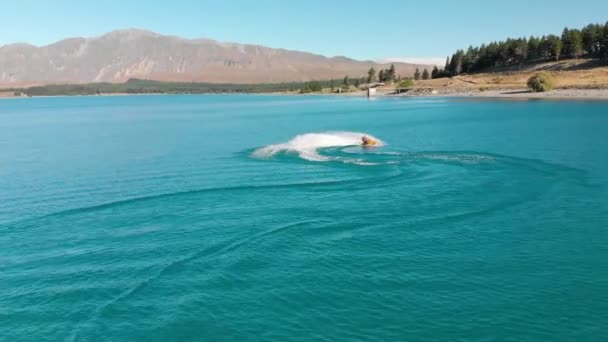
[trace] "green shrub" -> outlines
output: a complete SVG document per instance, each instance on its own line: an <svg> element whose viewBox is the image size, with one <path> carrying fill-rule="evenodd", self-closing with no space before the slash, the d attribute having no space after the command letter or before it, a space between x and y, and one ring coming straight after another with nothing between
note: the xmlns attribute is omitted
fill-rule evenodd
<svg viewBox="0 0 608 342"><path fill-rule="evenodd" d="M529 78L527 84L529 89L534 92L543 92L551 90L554 88L554 80L549 74L545 73L539 73Z"/></svg>
<svg viewBox="0 0 608 342"><path fill-rule="evenodd" d="M403 79L399 84L399 88L410 88L414 86L414 81L411 79Z"/></svg>

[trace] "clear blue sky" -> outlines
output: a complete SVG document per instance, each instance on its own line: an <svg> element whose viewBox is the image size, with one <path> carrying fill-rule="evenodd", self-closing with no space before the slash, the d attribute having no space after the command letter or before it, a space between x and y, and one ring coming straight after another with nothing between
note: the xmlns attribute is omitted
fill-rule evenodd
<svg viewBox="0 0 608 342"><path fill-rule="evenodd" d="M90 0L20 0L7 0L0 8L0 45L17 42L28 42L37 45L45 45L66 37L81 36L95 36L112 30L132 27L191 38L203 37L226 41L255 44L314 52L329 56L342 55L360 59L376 59L405 56L420 57L442 57L459 48L512 36L524 36L560 32L564 26L579 27L591 22L608 22L608 0L553 1L537 0L491 1L487 0L423 1L398 0L394 1L288 0L279 1L259 0L225 0L217 1L195 0L176 1Z"/></svg>

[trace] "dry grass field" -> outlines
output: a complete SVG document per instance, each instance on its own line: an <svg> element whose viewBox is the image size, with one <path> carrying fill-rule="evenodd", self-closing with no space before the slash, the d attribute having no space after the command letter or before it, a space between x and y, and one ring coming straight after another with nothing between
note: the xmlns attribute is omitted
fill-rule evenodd
<svg viewBox="0 0 608 342"><path fill-rule="evenodd" d="M608 66L598 66L596 61L582 60L569 60L557 62L540 64L520 70L505 70L493 72L468 75L462 75L450 78L444 78L428 80L421 80L416 82L416 88L431 88L440 92L449 91L478 91L519 89L526 88L527 79L541 71L548 73L555 79L556 89L608 89Z"/></svg>

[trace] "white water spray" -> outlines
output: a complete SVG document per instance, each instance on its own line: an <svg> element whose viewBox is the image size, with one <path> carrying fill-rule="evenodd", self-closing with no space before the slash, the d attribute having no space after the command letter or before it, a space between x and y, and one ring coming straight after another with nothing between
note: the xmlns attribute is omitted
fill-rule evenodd
<svg viewBox="0 0 608 342"><path fill-rule="evenodd" d="M302 158L311 161L330 161L332 158L324 156L318 153L318 149L334 147L359 146L362 144L361 137L367 136L377 142L375 146L384 146L383 142L370 134L357 132L326 132L322 133L310 133L299 135L287 142L268 146L254 150L253 155L257 157L270 157L279 153L289 152L296 153Z"/></svg>

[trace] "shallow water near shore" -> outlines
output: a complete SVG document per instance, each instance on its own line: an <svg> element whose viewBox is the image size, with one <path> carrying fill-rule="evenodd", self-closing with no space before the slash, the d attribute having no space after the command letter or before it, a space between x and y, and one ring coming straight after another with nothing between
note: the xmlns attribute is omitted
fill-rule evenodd
<svg viewBox="0 0 608 342"><path fill-rule="evenodd" d="M603 340L608 312L608 133L608 101L459 101L443 98L382 98L210 95L206 96L102 97L17 99L0 104L0 340L17 341L318 340L527 340L542 341ZM378 139L378 147L358 147L361 134Z"/></svg>

